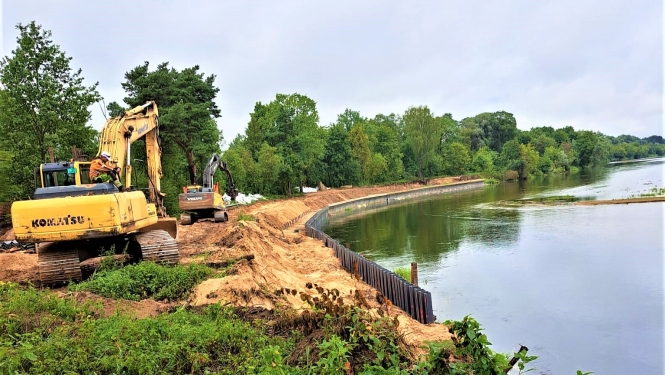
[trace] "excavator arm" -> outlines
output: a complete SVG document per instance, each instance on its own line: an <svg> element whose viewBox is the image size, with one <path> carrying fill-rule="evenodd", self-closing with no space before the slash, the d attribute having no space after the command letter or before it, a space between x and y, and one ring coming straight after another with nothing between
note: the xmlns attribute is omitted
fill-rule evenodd
<svg viewBox="0 0 665 375"><path fill-rule="evenodd" d="M130 150L132 143L141 138L145 137L147 170L149 183L149 202L156 205L158 216L166 217L166 211L163 203L164 195L161 191L161 179L162 175L161 162L161 149L159 143L158 107L153 100L145 104L124 112L120 116L107 120L101 132L98 155L103 151L108 151L112 155L114 163L125 171L125 184L130 185L132 170Z"/></svg>
<svg viewBox="0 0 665 375"><path fill-rule="evenodd" d="M227 176L227 190L226 192L234 202L238 194L238 191L236 187L232 176L228 168L226 163L222 161L220 156L216 154L213 154L204 171L203 180L203 187L202 185L204 191L212 191L213 187L213 179L215 171L218 169L222 170Z"/></svg>

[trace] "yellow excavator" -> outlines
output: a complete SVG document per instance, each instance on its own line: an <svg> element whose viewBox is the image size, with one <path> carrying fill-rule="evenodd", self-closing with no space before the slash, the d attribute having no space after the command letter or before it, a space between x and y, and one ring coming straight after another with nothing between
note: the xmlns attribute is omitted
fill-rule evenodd
<svg viewBox="0 0 665 375"><path fill-rule="evenodd" d="M179 194L179 207L182 211L180 223L183 225L189 225L200 219L212 219L216 222L224 222L228 221L228 215L222 196L219 192L219 185L213 182L214 174L218 168L227 175L227 193L232 201L236 199L238 192L231 174L226 163L222 161L219 155L213 154L204 171L203 180L203 185L196 185L194 180L190 182L193 184L183 187L183 193Z"/></svg>
<svg viewBox="0 0 665 375"><path fill-rule="evenodd" d="M104 150L112 155L111 162L125 171L125 189L121 192L111 183L92 183L89 178L90 162L72 160L67 162L41 164L35 171L36 188L33 200L14 202L11 208L12 223L16 238L20 242L36 244L40 279L42 284L53 284L80 280L82 276L81 263L91 258L95 258L112 249L131 258L153 261L164 264L178 264L179 254L176 240L178 231L176 219L168 217L163 203L165 195L161 191L160 180L162 176L157 105L152 101L107 120L101 132L98 156ZM130 145L141 138L145 139L148 188L143 191L130 186L132 170L130 155Z"/></svg>

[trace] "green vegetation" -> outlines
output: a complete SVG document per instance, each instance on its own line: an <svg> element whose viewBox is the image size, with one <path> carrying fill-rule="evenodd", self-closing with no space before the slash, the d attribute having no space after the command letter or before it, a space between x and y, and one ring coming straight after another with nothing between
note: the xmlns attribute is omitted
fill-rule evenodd
<svg viewBox="0 0 665 375"><path fill-rule="evenodd" d="M446 374L502 374L509 366L510 355L496 353L489 348L490 343L482 330L481 325L474 319L468 315L460 321L449 321L445 323L450 326L451 332L455 334L453 341L455 344L454 354L463 360L453 362L446 360L446 356L452 354L445 349L435 350L433 355L439 359L436 370ZM526 364L536 359L538 356L529 356L524 352L514 353L514 357L519 358L517 363L520 373L530 371L533 369L525 369Z"/></svg>
<svg viewBox="0 0 665 375"><path fill-rule="evenodd" d="M160 374L181 373L204 374L337 374L351 371L357 374L465 374L467 369L477 374L488 374L487 369L502 369L508 360L487 350L487 338L479 332L481 327L472 319L451 323L458 338L455 343L447 342L431 344L433 356L424 361L413 358L406 349L404 338L396 332L396 319L385 317L375 318L361 308L362 299L356 299L353 306L342 304L339 292L326 290L317 297L304 297L313 308L300 315L292 311L270 312L263 310L222 307L218 304L192 309L179 308L154 317L138 319L121 311L106 317L100 304L78 302L75 295L58 296L48 291L39 291L32 287L23 288L16 284L0 282L0 368L3 373L39 374L44 373L125 373ZM535 357L524 357L518 363L527 363Z"/></svg>
<svg viewBox="0 0 665 375"><path fill-rule="evenodd" d="M14 284L0 283L0 368L2 373L40 374L46 373L151 374L191 373L196 374L212 373L219 374L261 373L273 366L269 354L292 351L293 342L281 337L264 335L261 326L240 320L233 310L214 305L196 311L178 310L171 314L164 314L153 318L137 319L123 313L104 318L99 309L90 304L76 302L73 296L62 298L48 292L40 292L33 288L23 289Z"/></svg>
<svg viewBox="0 0 665 375"><path fill-rule="evenodd" d="M116 299L139 300L149 298L160 300L166 299L177 300L187 297L194 287L200 282L214 274L214 270L206 266L193 263L187 265L161 266L151 262L141 262L135 265L130 265L117 269L103 269L97 272L88 280L78 284L71 285L69 290L76 291L87 290L102 296Z"/></svg>
<svg viewBox="0 0 665 375"><path fill-rule="evenodd" d="M665 188L661 188L655 187L644 193L639 193L637 197L654 197L661 196L665 195ZM630 196L633 197L635 196Z"/></svg>
<svg viewBox="0 0 665 375"><path fill-rule="evenodd" d="M75 146L89 155L97 151L94 141L97 131L87 124L90 114L87 108L99 100L96 83L89 87L84 86L81 70L75 71L70 67L71 57L67 57L60 47L51 40L51 32L32 22L26 25L18 24L19 34L16 47L12 52L12 56L3 58L0 62L0 130L2 136L0 147L11 159L10 168L7 175L12 183L11 195L26 197L34 191L33 169L49 159L48 150L52 146L56 159L67 160L71 157L71 146Z"/></svg>
<svg viewBox="0 0 665 375"><path fill-rule="evenodd" d="M408 282L411 282L411 269L409 268L400 267L395 269L394 268L393 272Z"/></svg>
<svg viewBox="0 0 665 375"><path fill-rule="evenodd" d="M256 220L254 216L247 214L246 214L243 212L239 212L237 216L237 220L240 221L254 221Z"/></svg>

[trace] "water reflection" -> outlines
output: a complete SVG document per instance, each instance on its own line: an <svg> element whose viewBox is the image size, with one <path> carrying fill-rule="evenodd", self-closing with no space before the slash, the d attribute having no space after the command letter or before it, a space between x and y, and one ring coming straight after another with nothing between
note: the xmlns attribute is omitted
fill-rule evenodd
<svg viewBox="0 0 665 375"><path fill-rule="evenodd" d="M663 159L653 162L617 165L604 169L590 170L567 176L556 176L518 183L510 183L392 206L369 214L332 222L326 232L343 243L350 243L353 250L365 253L389 270L416 260L424 288L432 293L435 314L441 319L457 319L470 313L483 323L496 351L511 351L519 342L528 345L539 358L535 365L539 370L554 373L574 373L577 368L603 373L659 374L663 373L663 243L663 203L597 206L500 205L495 202L570 195L580 198L603 199L625 198L663 185Z"/></svg>
<svg viewBox="0 0 665 375"><path fill-rule="evenodd" d="M333 220L324 231L342 243L349 243L354 251L361 252L370 258L377 259L409 256L413 261L427 263L439 261L441 255L457 250L463 240L476 241L490 245L500 244L508 246L519 238L520 209L483 209L474 206L480 203L491 202L500 198L515 199L523 195L521 184L507 184L487 187L477 190L418 200L369 211L362 214Z"/></svg>

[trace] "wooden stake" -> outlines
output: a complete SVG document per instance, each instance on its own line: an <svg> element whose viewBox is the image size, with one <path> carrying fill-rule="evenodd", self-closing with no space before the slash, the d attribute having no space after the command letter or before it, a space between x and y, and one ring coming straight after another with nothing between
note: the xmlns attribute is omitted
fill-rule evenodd
<svg viewBox="0 0 665 375"><path fill-rule="evenodd" d="M411 265L411 284L418 286L418 273L417 264L416 262L412 262Z"/></svg>

